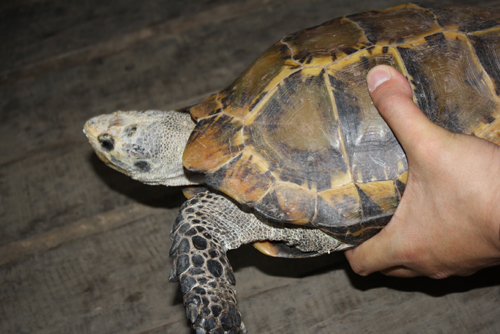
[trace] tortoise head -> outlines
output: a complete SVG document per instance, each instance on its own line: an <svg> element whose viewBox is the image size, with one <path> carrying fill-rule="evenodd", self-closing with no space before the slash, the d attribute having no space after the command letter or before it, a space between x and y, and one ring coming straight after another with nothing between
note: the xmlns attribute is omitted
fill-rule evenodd
<svg viewBox="0 0 500 334"><path fill-rule="evenodd" d="M114 113L97 116L87 121L84 127L84 132L99 158L109 166L135 179L148 184L156 185L160 184L170 186L187 185L195 183L187 178L182 164L182 155L186 144L195 124L188 113L173 111L119 111Z"/></svg>

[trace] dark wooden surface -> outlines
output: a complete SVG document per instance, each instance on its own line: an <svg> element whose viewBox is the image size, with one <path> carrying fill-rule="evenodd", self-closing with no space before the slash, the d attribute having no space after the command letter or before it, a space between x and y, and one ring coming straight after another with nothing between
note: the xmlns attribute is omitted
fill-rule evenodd
<svg viewBox="0 0 500 334"><path fill-rule="evenodd" d="M263 50L285 34L346 14L396 5L399 1L265 0L231 1L164 0L118 1L7 0L0 3L0 217L0 333L192 333L185 321L179 286L166 282L170 269L168 232L182 200L180 190L142 185L104 166L92 152L82 132L83 122L92 116L120 109L171 109L194 103L229 83ZM395 279L378 275L362 278L352 273L341 253L308 260L289 260L268 258L248 246L230 253L237 280L239 302L247 328L254 333L500 333L500 267L484 270L470 277L436 281L428 279ZM500 7L500 0L488 0L478 4ZM475 4L479 1L447 1L457 3Z"/></svg>

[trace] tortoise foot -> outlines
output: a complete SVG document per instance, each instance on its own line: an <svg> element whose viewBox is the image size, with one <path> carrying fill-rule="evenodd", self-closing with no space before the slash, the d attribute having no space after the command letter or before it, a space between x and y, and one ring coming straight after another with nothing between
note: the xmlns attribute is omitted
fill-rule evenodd
<svg viewBox="0 0 500 334"><path fill-rule="evenodd" d="M241 315L237 308L237 303L232 286L228 286L223 282L219 282L215 279L211 279L205 283L205 280L201 280L188 274L180 276L181 289L184 296L184 304L186 308L186 317L191 323L197 334L205 333L216 334L225 334L229 333L234 334L247 332L246 328L241 320Z"/></svg>

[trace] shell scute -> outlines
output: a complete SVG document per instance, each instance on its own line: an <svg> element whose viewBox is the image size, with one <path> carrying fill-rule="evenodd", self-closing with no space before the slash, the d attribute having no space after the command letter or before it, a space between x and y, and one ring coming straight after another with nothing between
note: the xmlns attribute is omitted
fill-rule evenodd
<svg viewBox="0 0 500 334"><path fill-rule="evenodd" d="M498 11L485 8L472 7L456 5L444 5L433 3L421 3L417 5L434 13L440 26L449 31L455 30L453 31L469 32L487 29L493 27L500 26L500 17Z"/></svg>
<svg viewBox="0 0 500 334"><path fill-rule="evenodd" d="M399 198L402 198L404 192L406 187L407 179L407 173L404 173L404 174L398 177L395 181L395 185L396 189L398 192Z"/></svg>
<svg viewBox="0 0 500 334"><path fill-rule="evenodd" d="M377 181L357 184L358 189L362 203L363 217L375 216L387 213L394 212L401 198L398 189L396 188L395 181L391 180L385 181Z"/></svg>
<svg viewBox="0 0 500 334"><path fill-rule="evenodd" d="M287 222L291 222L302 225L307 224L311 221L315 214L316 200L316 193L303 188L292 183L281 182L277 181L274 189L271 190L262 200L255 204L254 209L258 212L266 217L274 219L278 217L277 221Z"/></svg>
<svg viewBox="0 0 500 334"><path fill-rule="evenodd" d="M476 126L480 125L485 116L497 114L500 109L500 105L495 93L495 88L492 81L486 76L479 60L472 51L472 47L465 35L454 32L445 32L428 37L423 40L419 40L398 47L409 74L414 78L416 87L415 96L419 106L433 122L453 132L470 134L477 131Z"/></svg>
<svg viewBox="0 0 500 334"><path fill-rule="evenodd" d="M222 112L222 105L219 100L218 95L220 94L213 94L206 98L200 103L189 108L189 111L194 120L197 121L202 118L205 118L216 114Z"/></svg>
<svg viewBox="0 0 500 334"><path fill-rule="evenodd" d="M323 191L318 193L317 215L312 223L319 227L329 229L333 227L358 224L361 220L361 202L359 194L355 184L352 183L347 185Z"/></svg>
<svg viewBox="0 0 500 334"><path fill-rule="evenodd" d="M375 234L388 223L395 209L386 211L389 203L397 203L399 199L395 193L385 192L392 189L386 184L375 191L386 193L382 200L374 192L368 193L366 185L363 190L357 185L352 184L341 188L325 191L318 194L317 207L317 215L312 224L318 227L339 240L346 243L356 245L367 239Z"/></svg>
<svg viewBox="0 0 500 334"><path fill-rule="evenodd" d="M344 18L338 18L318 26L303 30L282 39L283 43L287 43L293 52L293 59L302 64L318 66L319 65L325 65L331 63L335 60L358 51L371 44L365 37L363 32L358 25Z"/></svg>
<svg viewBox="0 0 500 334"><path fill-rule="evenodd" d="M206 184L227 194L237 201L251 206L265 195L269 188L274 182L274 178L269 171L267 163L259 159L255 156L245 150L230 161L213 172L207 173L205 182Z"/></svg>
<svg viewBox="0 0 500 334"><path fill-rule="evenodd" d="M291 60L291 50L285 45L279 42L272 46L267 50L249 66L247 70L229 86L221 91L221 98L224 113L236 117L244 118L251 112L250 107L263 98L263 94L268 86L273 86L273 82L283 75L287 75L300 65Z"/></svg>
<svg viewBox="0 0 500 334"><path fill-rule="evenodd" d="M379 44L383 45L403 43L405 40L412 39L441 30L441 28L436 22L433 13L412 4L408 4L384 10L356 14L346 17L355 22L365 31L367 39L374 44Z"/></svg>
<svg viewBox="0 0 500 334"><path fill-rule="evenodd" d="M347 173L347 166L344 159L338 130L339 122L335 118L330 94L325 83L325 72L321 69L315 68L298 72L281 82L260 110L245 122L245 144L259 154L270 163L270 168L279 180L292 182L307 189L316 189L324 187L329 187L330 173Z"/></svg>
<svg viewBox="0 0 500 334"><path fill-rule="evenodd" d="M493 81L495 86L495 92L497 96L500 95L500 65L498 61L500 58L500 28L497 28L486 31L469 34L468 36L479 59L481 64Z"/></svg>
<svg viewBox="0 0 500 334"><path fill-rule="evenodd" d="M237 155L244 148L243 144L242 133L243 123L239 120L223 114L219 114L211 117L199 120L198 125L191 134L183 154L183 163L185 168L193 172L205 173L217 168Z"/></svg>

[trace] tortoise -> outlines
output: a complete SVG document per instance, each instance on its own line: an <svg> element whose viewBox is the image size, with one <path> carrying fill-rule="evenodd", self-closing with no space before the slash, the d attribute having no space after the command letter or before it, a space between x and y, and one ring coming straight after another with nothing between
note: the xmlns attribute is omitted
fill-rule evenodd
<svg viewBox="0 0 500 334"><path fill-rule="evenodd" d="M313 256L354 247L374 235L388 223L404 193L408 172L408 166L404 151L372 103L365 82L366 73L377 64L392 65L409 79L414 95L414 101L433 122L452 132L473 135L500 144L500 11L460 6L448 6L426 3L411 3L392 8L346 16L286 36L269 48L233 83L195 105L174 111L144 111L118 112L93 118L86 123L84 131L99 157L110 166L144 183L184 187L188 199L182 206L171 233L173 265L170 281L180 280L187 316L198 333L247 333L237 306L233 272L225 252L250 242L267 255L293 258Z"/></svg>

